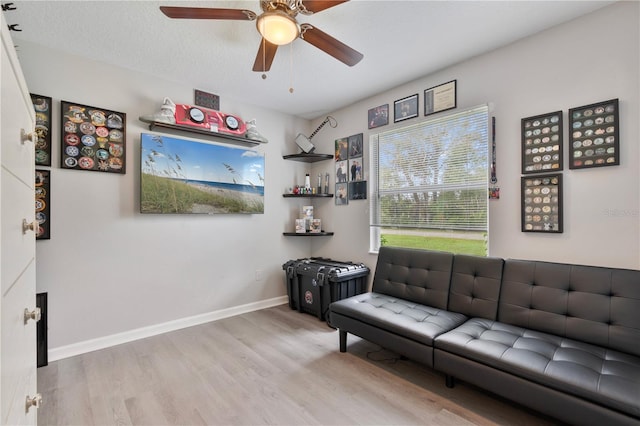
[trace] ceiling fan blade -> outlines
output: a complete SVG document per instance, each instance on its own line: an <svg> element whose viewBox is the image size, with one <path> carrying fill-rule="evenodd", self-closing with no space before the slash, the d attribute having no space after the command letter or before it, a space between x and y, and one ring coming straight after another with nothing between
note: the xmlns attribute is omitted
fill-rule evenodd
<svg viewBox="0 0 640 426"><path fill-rule="evenodd" d="M309 12L316 13L334 6L335 6L346 2L350 0L340 0L336 1L326 0L307 0L302 2L303 7Z"/></svg>
<svg viewBox="0 0 640 426"><path fill-rule="evenodd" d="M230 20L247 20L251 21L256 19L256 15L253 11L241 9L204 8L190 7L177 7L161 6L160 9L164 14L170 18L187 19L207 19Z"/></svg>
<svg viewBox="0 0 640 426"><path fill-rule="evenodd" d="M263 38L260 43L260 45L253 67L253 71L258 72L265 72L269 71L275 56L278 46L267 41Z"/></svg>
<svg viewBox="0 0 640 426"><path fill-rule="evenodd" d="M301 36L299 37L349 66L354 66L363 59L364 55L315 27L309 24L301 24Z"/></svg>

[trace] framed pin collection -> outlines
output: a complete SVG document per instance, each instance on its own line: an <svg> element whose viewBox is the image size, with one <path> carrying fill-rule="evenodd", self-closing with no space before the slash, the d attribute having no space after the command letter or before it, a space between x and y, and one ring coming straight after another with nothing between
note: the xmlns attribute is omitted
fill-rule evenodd
<svg viewBox="0 0 640 426"><path fill-rule="evenodd" d="M619 129L618 98L606 101L569 109L570 131L570 157L569 168L574 169L620 165L619 148Z"/></svg>
<svg viewBox="0 0 640 426"><path fill-rule="evenodd" d="M522 135L522 173L527 174L563 170L563 139L562 110L550 113L521 119Z"/></svg>
<svg viewBox="0 0 640 426"><path fill-rule="evenodd" d="M61 167L65 169L73 169L125 174L126 169L126 114L101 108L61 101L62 130L61 135Z"/></svg>
<svg viewBox="0 0 640 426"><path fill-rule="evenodd" d="M563 233L562 200L562 173L540 175L539 173L563 171L563 116L562 110L521 119L522 167L521 188L521 222L522 232L538 232ZM582 169L620 165L619 124L619 99L608 100L568 109L568 145L569 169Z"/></svg>
<svg viewBox="0 0 640 426"><path fill-rule="evenodd" d="M555 174L521 177L522 204L522 232L538 232L559 233L563 233L562 196L562 173Z"/></svg>

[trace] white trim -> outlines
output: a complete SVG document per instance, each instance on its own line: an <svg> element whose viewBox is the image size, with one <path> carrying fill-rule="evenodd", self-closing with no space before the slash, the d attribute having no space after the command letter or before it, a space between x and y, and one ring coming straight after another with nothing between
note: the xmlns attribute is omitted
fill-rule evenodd
<svg viewBox="0 0 640 426"><path fill-rule="evenodd" d="M287 295L211 312L131 330L125 332L97 338L51 349L48 350L48 361L54 361L78 355L145 338L189 327L206 323L254 311L272 307L288 303Z"/></svg>

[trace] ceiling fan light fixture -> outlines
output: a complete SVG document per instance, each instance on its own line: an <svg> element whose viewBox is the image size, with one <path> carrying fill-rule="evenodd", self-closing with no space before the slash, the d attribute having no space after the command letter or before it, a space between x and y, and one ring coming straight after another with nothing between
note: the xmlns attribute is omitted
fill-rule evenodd
<svg viewBox="0 0 640 426"><path fill-rule="evenodd" d="M284 12L278 10L265 12L257 18L256 26L262 37L272 44L279 45L285 45L290 43L296 39L300 33L300 28L296 20Z"/></svg>

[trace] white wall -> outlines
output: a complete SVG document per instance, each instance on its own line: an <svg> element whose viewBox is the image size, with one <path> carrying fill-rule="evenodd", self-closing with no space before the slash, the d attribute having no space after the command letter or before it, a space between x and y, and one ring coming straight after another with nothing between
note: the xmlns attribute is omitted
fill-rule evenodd
<svg viewBox="0 0 640 426"><path fill-rule="evenodd" d="M146 130L136 117L154 111L164 96L185 104L193 100L193 87L68 55L20 41L20 57L30 91L55 98L54 121L59 120L59 99L127 112L127 172L126 176L59 169L59 148L55 146L52 176L52 240L37 242L38 290L49 292L49 345L54 348L215 311L285 296L283 264L286 260L310 255L364 262L374 269L376 256L369 253L368 201L351 201L348 206L335 206L333 200L315 200L316 211L326 229L335 231L334 237L301 238L281 236L284 229L289 230L303 200L283 199L284 188L303 182L304 173L333 172L332 160L310 165L282 160L282 155L297 152L293 140L296 132L313 130L325 117L310 122L252 106L249 100L237 101L221 92L221 110L258 120L259 130L271 141L258 149L266 154L265 214L245 216L139 215L139 133ZM639 170L639 3L621 2L595 13L357 103L331 114L340 122L335 130L326 125L314 139L318 152L333 153L335 139L363 132L365 144L365 167L368 171L367 109L419 92L421 112L423 90L456 78L458 83L458 109L491 102L497 121L497 166L501 198L490 202L490 254L494 256L560 261L640 269ZM566 157L564 173L564 234L548 235L520 232L520 118L563 109L565 116L565 154L567 141L566 116L567 109L612 98L620 98L621 166L569 171ZM53 141L59 141L59 128L54 126ZM256 270L263 271L264 279L256 282ZM395 128L392 115L390 124L377 130ZM423 117L403 122L412 125Z"/></svg>
<svg viewBox="0 0 640 426"><path fill-rule="evenodd" d="M426 89L457 78L457 109L490 103L496 118L497 170L501 193L500 200L490 200L490 252L491 256L567 262L640 269L640 195L639 103L640 81L639 62L639 4L635 2L620 2L589 15L414 81L332 113L340 125L335 129L323 128L316 138L319 152L333 152L334 139L363 132L365 143L364 161L368 161L368 143L370 133L415 124L425 116L394 124L391 113L390 125L367 131L367 110L387 102L392 110L394 101L416 93L420 95L419 110L423 112L423 93ZM520 231L520 178L521 174L520 137L521 118L557 111L564 112L564 233L558 234L524 233ZM613 98L620 99L620 166L575 170L568 169L568 150L567 109ZM350 201L348 206L319 203L318 214L336 234L330 239L313 241L313 255L363 261L373 268L376 256L368 253L369 224L368 201ZM321 163L313 172L332 170L333 164ZM322 121L322 117L313 122L314 127Z"/></svg>
<svg viewBox="0 0 640 426"><path fill-rule="evenodd" d="M51 191L51 239L37 241L37 283L39 292L49 292L49 346L54 349L62 346L175 320L285 296L283 264L286 260L308 256L311 245L307 239L283 237L282 233L291 223L294 214L287 200L282 197L283 188L304 178L304 166L282 159L282 155L296 152L294 137L299 131L308 132L309 121L254 107L221 94L221 111L237 114L246 119L256 118L259 130L270 142L255 148L265 154L265 215L143 215L139 214L140 133L149 131L137 117L156 111L165 95L177 103L193 103L193 88L186 82L180 84L54 51L20 40L20 58L30 92L53 97L53 161ZM60 99L127 113L127 166L125 175L60 169Z"/></svg>

